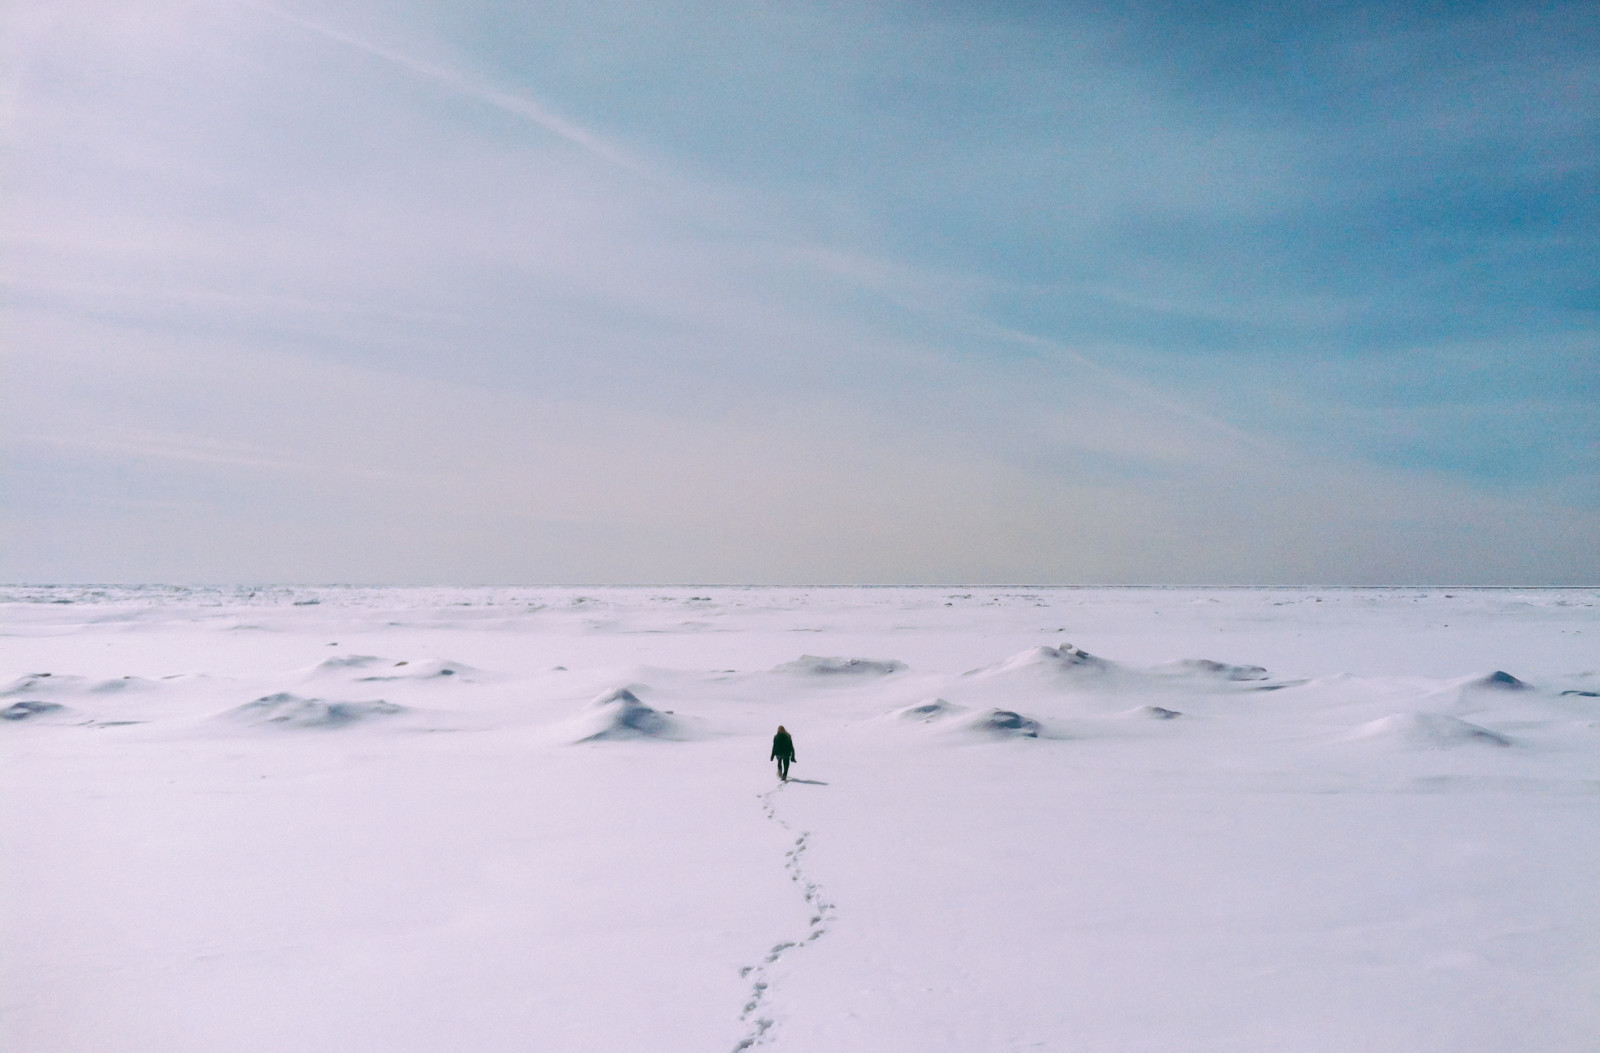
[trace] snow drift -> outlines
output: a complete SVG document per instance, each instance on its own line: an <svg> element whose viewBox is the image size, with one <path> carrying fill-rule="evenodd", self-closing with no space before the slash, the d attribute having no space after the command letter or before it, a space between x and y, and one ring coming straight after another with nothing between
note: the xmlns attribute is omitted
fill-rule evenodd
<svg viewBox="0 0 1600 1053"><path fill-rule="evenodd" d="M1000 738L1010 738L1015 737L1038 738L1043 726L1037 721L1014 711L995 708L990 709L962 722L961 726L964 730Z"/></svg>
<svg viewBox="0 0 1600 1053"><path fill-rule="evenodd" d="M476 670L462 663L446 659L426 659L413 662L406 660L395 661L382 670L372 669L367 675L356 678L357 682L375 682L405 680L411 681L432 680L468 680Z"/></svg>
<svg viewBox="0 0 1600 1053"><path fill-rule="evenodd" d="M905 670L907 666L901 662L893 660L872 660L860 658L832 657L804 655L798 659L779 665L772 671L824 677L841 676L884 676Z"/></svg>
<svg viewBox="0 0 1600 1053"><path fill-rule="evenodd" d="M63 714L67 708L61 704L38 700L23 700L11 704L0 710L0 718L9 721L18 721L30 719L50 714Z"/></svg>
<svg viewBox="0 0 1600 1053"><path fill-rule="evenodd" d="M1505 671L1497 670L1469 682L1466 686L1477 689L1505 691L1513 691L1530 690L1530 685Z"/></svg>
<svg viewBox="0 0 1600 1053"><path fill-rule="evenodd" d="M9 697L22 694L53 693L57 694L81 690L85 678L68 675L58 675L46 672L20 676L0 692L0 697Z"/></svg>
<svg viewBox="0 0 1600 1053"><path fill-rule="evenodd" d="M405 712L405 707L382 700L362 701L329 701L313 698L304 698L285 691L259 698L229 711L226 715L234 719L251 724L301 728L336 728Z"/></svg>
<svg viewBox="0 0 1600 1053"><path fill-rule="evenodd" d="M683 737L680 725L668 715L645 704L628 688L624 687L605 694L592 701L576 723L579 742L637 739L672 739Z"/></svg>
<svg viewBox="0 0 1600 1053"><path fill-rule="evenodd" d="M87 688L89 692L99 694L111 694L132 691L143 690L159 686L153 682L140 677L128 676L100 681Z"/></svg>
<svg viewBox="0 0 1600 1053"><path fill-rule="evenodd" d="M306 679L322 679L333 678L356 682L371 682L469 679L477 670L463 663L447 659L433 658L419 660L399 659L360 654L338 655L321 661L305 672Z"/></svg>
<svg viewBox="0 0 1600 1053"><path fill-rule="evenodd" d="M1264 667L1253 665L1235 665L1204 659L1186 659L1155 667L1151 671L1158 674L1198 677L1229 682L1263 681L1269 678L1269 673Z"/></svg>
<svg viewBox="0 0 1600 1053"><path fill-rule="evenodd" d="M1074 674L1088 672L1105 672L1113 669L1113 664L1069 643L1058 646L1038 646L1019 653L993 665L971 670L964 675L971 677L984 677L1011 674Z"/></svg>
<svg viewBox="0 0 1600 1053"><path fill-rule="evenodd" d="M1390 715L1359 726L1350 738L1387 742L1409 748L1434 749L1476 744L1504 747L1512 745L1511 740L1493 731L1449 715L1432 713L1404 713Z"/></svg>
<svg viewBox="0 0 1600 1053"><path fill-rule="evenodd" d="M890 711L888 719L902 722L935 726L944 734L1007 738L1012 737L1038 738L1043 726L1038 721L1011 710L996 708L986 708L974 711L941 698L932 698Z"/></svg>
<svg viewBox="0 0 1600 1053"><path fill-rule="evenodd" d="M337 675L352 670L363 670L371 667L391 665L390 660L378 656L357 654L340 654L323 660L317 663L308 670L308 675L316 676L333 674Z"/></svg>
<svg viewBox="0 0 1600 1053"><path fill-rule="evenodd" d="M941 698L934 698L895 710L889 716L908 721L928 723L965 711L965 707L958 706Z"/></svg>

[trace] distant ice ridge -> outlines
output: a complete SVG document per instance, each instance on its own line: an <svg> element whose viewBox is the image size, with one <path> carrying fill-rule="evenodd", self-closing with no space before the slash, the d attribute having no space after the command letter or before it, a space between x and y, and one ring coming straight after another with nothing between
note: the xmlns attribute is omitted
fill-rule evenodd
<svg viewBox="0 0 1600 1053"><path fill-rule="evenodd" d="M287 692L280 692L259 698L229 711L227 716L247 723L302 728L334 728L406 712L406 708L383 700L361 701L328 701L298 696Z"/></svg>

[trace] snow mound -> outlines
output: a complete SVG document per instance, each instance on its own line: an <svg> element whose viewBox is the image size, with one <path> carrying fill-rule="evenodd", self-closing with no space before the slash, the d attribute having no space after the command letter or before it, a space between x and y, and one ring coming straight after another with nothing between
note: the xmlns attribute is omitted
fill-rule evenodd
<svg viewBox="0 0 1600 1053"><path fill-rule="evenodd" d="M1358 726L1351 738L1386 741L1413 748L1433 749L1474 744L1505 747L1512 745L1511 740L1493 731L1448 715L1425 713L1406 713L1387 716Z"/></svg>
<svg viewBox="0 0 1600 1053"><path fill-rule="evenodd" d="M667 715L646 705L630 689L623 687L604 695L592 701L579 721L580 742L632 739L671 739L679 736L678 724Z"/></svg>
<svg viewBox="0 0 1600 1053"><path fill-rule="evenodd" d="M388 660L377 656L350 654L331 657L317 663L310 671L312 675L344 672L353 669L362 669L377 665L388 664Z"/></svg>
<svg viewBox="0 0 1600 1053"><path fill-rule="evenodd" d="M1014 711L991 709L978 714L963 723L963 729L971 733L984 734L1000 738L1038 738L1043 726L1039 722Z"/></svg>
<svg viewBox="0 0 1600 1053"><path fill-rule="evenodd" d="M452 678L468 679L476 670L461 663L444 659L428 659L415 662L404 660L389 663L383 670L373 670L371 675L356 678L358 682L367 682L405 680L448 680Z"/></svg>
<svg viewBox="0 0 1600 1053"><path fill-rule="evenodd" d="M81 689L83 677L67 675L58 675L45 672L19 677L3 690L0 690L0 697L5 697L22 694L49 693L61 693Z"/></svg>
<svg viewBox="0 0 1600 1053"><path fill-rule="evenodd" d="M865 676L881 676L903 671L908 667L903 663L893 660L871 660L859 658L829 657L803 655L799 659L778 665L773 671L818 676L837 676L842 675Z"/></svg>
<svg viewBox="0 0 1600 1053"><path fill-rule="evenodd" d="M439 658L418 660L396 659L371 655L351 654L332 657L319 662L305 672L308 679L337 678L355 682L369 682L469 679L477 670L463 663Z"/></svg>
<svg viewBox="0 0 1600 1053"><path fill-rule="evenodd" d="M1256 681L1265 680L1270 677L1265 667L1250 665L1234 665L1203 659L1186 659L1155 667L1152 672L1170 675L1196 675L1229 681Z"/></svg>
<svg viewBox="0 0 1600 1053"><path fill-rule="evenodd" d="M156 686L154 682L139 677L125 676L120 678L104 680L95 684L86 690L99 694L117 693L129 690L140 690Z"/></svg>
<svg viewBox="0 0 1600 1053"><path fill-rule="evenodd" d="M1155 705L1141 705L1127 712L1127 716L1136 718L1160 720L1165 721L1182 717L1182 712Z"/></svg>
<svg viewBox="0 0 1600 1053"><path fill-rule="evenodd" d="M890 715L904 720L927 723L964 711L964 707L958 706L941 698L934 698L895 710Z"/></svg>
<svg viewBox="0 0 1600 1053"><path fill-rule="evenodd" d="M967 672L967 676L1004 674L1042 670L1068 672L1109 670L1113 664L1068 643L1058 647L1038 646L1012 656L997 664Z"/></svg>
<svg viewBox="0 0 1600 1053"><path fill-rule="evenodd" d="M381 700L345 702L305 698L285 691L259 698L229 711L228 716L253 724L303 728L323 728L342 727L404 712L405 707Z"/></svg>
<svg viewBox="0 0 1600 1053"><path fill-rule="evenodd" d="M66 707L60 704L39 700L22 700L0 709L0 719L11 721L19 721L53 713L65 713Z"/></svg>
<svg viewBox="0 0 1600 1053"><path fill-rule="evenodd" d="M45 672L21 676L0 692L0 698L24 694L65 694L78 692L100 694L111 694L131 690L143 690L159 686L159 682L135 676L126 676L90 682L86 677Z"/></svg>
<svg viewBox="0 0 1600 1053"><path fill-rule="evenodd" d="M1531 685L1504 671L1497 670L1472 681L1466 686L1474 688L1494 690L1510 691L1529 690Z"/></svg>

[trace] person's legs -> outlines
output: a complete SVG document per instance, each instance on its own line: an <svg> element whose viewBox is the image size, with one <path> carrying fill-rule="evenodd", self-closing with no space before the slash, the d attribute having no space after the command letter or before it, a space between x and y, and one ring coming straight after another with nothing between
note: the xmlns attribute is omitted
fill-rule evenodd
<svg viewBox="0 0 1600 1053"><path fill-rule="evenodd" d="M778 773L781 780L786 780L789 764L789 758L785 757L779 757L777 762L778 764Z"/></svg>

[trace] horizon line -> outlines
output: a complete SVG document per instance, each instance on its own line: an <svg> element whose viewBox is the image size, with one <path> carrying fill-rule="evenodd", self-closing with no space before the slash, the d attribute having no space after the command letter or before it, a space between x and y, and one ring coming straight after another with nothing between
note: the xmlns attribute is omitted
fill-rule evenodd
<svg viewBox="0 0 1600 1053"><path fill-rule="evenodd" d="M763 583L741 582L525 582L521 583L323 582L0 582L0 589L23 588L110 588L129 589L152 588L179 589L221 588L246 589L420 589L424 588L459 589L602 589L681 588L704 589L899 589L1056 589L1349 590L1448 589L1463 590L1600 590L1600 583L1572 585L1524 583L1516 584L1452 584L1402 583L1396 584L1122 583L956 582L909 583L883 582L833 582Z"/></svg>

